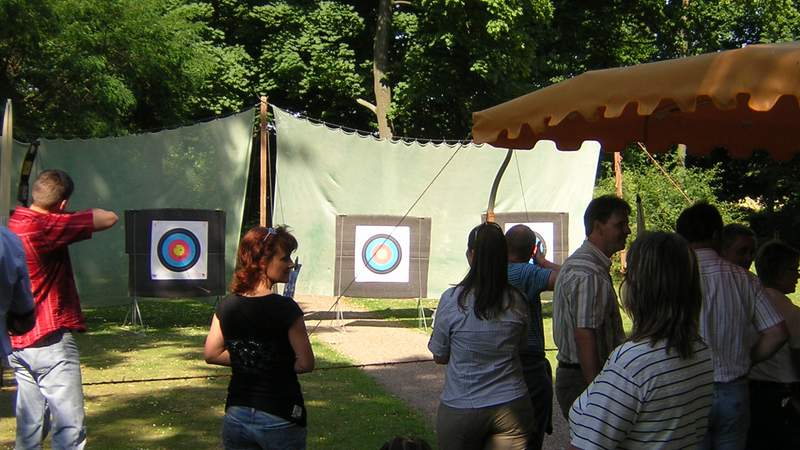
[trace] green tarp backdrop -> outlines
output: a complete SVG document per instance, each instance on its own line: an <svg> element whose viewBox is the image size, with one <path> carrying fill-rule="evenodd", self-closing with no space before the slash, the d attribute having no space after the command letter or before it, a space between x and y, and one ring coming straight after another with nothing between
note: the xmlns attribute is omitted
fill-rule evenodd
<svg viewBox="0 0 800 450"><path fill-rule="evenodd" d="M74 210L96 207L115 211L120 217L119 225L110 230L96 234L92 239L71 245L70 250L82 303L90 306L126 303L130 301L128 294L128 257L125 251L124 210L164 208L220 209L226 211L226 260L230 274L240 233L250 158L254 111L249 110L229 117L171 130L121 137L81 140L42 140L31 177L31 183L39 171L49 168L62 169L71 175L77 185L68 208ZM16 197L20 167L27 148L27 144L15 143L11 196Z"/></svg>
<svg viewBox="0 0 800 450"><path fill-rule="evenodd" d="M431 238L427 297L438 297L449 285L459 282L466 272L465 252L467 232L478 223L485 212L492 182L506 152L490 146L429 144L414 142L380 140L309 122L274 107L277 132L277 173L274 222L291 226L299 242L298 256L304 265L298 281L297 293L333 295L334 285L336 216L341 215L393 215L431 218ZM540 142L532 151L517 151L500 183L495 212L517 212L532 211L569 213L569 252L575 251L585 237L582 221L584 209L592 197L599 154L599 144L587 141L578 152L558 152L550 142ZM458 152L423 196L424 190L455 152Z"/></svg>

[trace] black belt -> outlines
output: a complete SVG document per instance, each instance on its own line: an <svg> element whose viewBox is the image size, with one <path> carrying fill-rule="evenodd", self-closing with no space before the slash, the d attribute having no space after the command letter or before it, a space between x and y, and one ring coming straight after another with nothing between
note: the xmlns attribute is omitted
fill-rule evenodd
<svg viewBox="0 0 800 450"><path fill-rule="evenodd" d="M574 363L567 363L559 361L558 364L558 368L567 369L578 370L582 369L581 368L580 364Z"/></svg>

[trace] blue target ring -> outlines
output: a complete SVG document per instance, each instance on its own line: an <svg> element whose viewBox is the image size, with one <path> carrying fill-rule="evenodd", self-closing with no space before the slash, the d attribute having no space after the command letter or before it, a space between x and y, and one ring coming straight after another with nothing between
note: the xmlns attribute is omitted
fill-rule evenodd
<svg viewBox="0 0 800 450"><path fill-rule="evenodd" d="M383 274L390 273L398 267L402 259L402 252L401 247L397 240L386 234L376 234L367 239L362 249L361 256L365 267L372 272L378 274Z"/></svg>
<svg viewBox="0 0 800 450"><path fill-rule="evenodd" d="M198 238L189 230L182 228L176 228L170 230L163 234L158 243L157 248L159 260L163 266L169 270L177 272L183 272L193 267L199 259L201 248Z"/></svg>

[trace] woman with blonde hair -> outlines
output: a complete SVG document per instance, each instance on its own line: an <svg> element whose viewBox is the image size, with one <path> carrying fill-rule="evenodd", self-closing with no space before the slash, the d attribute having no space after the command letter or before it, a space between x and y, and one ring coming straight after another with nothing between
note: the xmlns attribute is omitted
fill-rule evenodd
<svg viewBox="0 0 800 450"><path fill-rule="evenodd" d="M699 320L702 298L697 260L685 240L675 233L654 232L644 234L633 243L627 257L627 270L621 287L622 305L632 320L633 328L628 340L613 351L601 371L591 384L573 404L569 415L571 448L589 449L638 448L695 448L702 442L706 432L712 400L713 370L710 351L699 335Z"/></svg>
<svg viewBox="0 0 800 450"><path fill-rule="evenodd" d="M246 233L239 244L236 267L231 286L231 293L218 304L205 344L204 353L206 363L232 366L232 376L229 384L223 428L223 444L226 449L306 449L306 409L296 374L313 371L314 357L303 319L303 312L294 300L271 292L275 283L286 282L293 267L291 254L297 247L297 240L283 227L272 228L256 227Z"/></svg>

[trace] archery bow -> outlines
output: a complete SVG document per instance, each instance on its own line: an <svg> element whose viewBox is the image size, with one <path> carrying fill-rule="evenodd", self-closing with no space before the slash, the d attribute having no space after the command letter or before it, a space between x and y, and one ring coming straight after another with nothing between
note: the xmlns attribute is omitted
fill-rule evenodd
<svg viewBox="0 0 800 450"><path fill-rule="evenodd" d="M494 210L496 196L498 187L504 173L510 161L513 154L513 149L508 149L506 156L501 165L492 184L487 208L486 219L487 222L495 222L496 220Z"/></svg>

